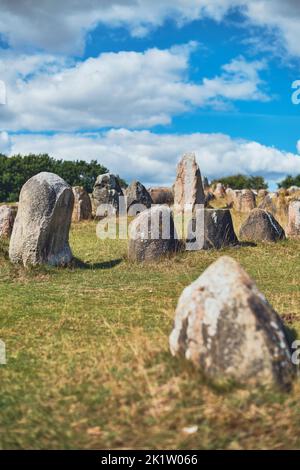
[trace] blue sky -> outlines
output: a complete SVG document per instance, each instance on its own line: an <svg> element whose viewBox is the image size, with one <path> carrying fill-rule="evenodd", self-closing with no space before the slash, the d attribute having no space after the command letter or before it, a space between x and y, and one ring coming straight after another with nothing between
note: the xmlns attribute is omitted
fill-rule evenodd
<svg viewBox="0 0 300 470"><path fill-rule="evenodd" d="M266 176L272 188L287 174L300 174L300 107L292 103L292 83L300 78L300 46L297 36L300 17L300 4L296 1L267 0L163 0L159 2L147 0L105 0L81 2L67 0L63 5L57 0L44 0L37 5L33 0L29 1L27 10L17 1L0 0L0 80L5 84L7 100L0 107L0 151L8 154L46 152L57 158L97 160L128 180L138 179L148 185L171 184L175 176L176 164L182 153L195 151L202 173L212 179L239 172Z"/></svg>

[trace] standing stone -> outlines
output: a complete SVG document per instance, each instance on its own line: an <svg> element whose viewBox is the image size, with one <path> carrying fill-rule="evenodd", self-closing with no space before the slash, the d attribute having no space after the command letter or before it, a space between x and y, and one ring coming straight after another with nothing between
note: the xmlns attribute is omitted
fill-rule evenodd
<svg viewBox="0 0 300 470"><path fill-rule="evenodd" d="M258 198L261 198L259 199L265 198L268 194L268 190L264 189L260 189L258 192Z"/></svg>
<svg viewBox="0 0 300 470"><path fill-rule="evenodd" d="M77 222L84 220L90 220L92 217L92 206L90 197L83 187L77 186L72 188L74 196L74 205L72 217L72 221Z"/></svg>
<svg viewBox="0 0 300 470"><path fill-rule="evenodd" d="M213 193L216 199L222 199L226 197L226 192L225 188L223 184L219 182L220 183L217 183L215 188L214 193Z"/></svg>
<svg viewBox="0 0 300 470"><path fill-rule="evenodd" d="M271 213L261 209L253 209L247 219L241 227L239 235L240 239L249 241L253 242L264 241L274 242L278 240L282 240L285 239L285 232L281 226Z"/></svg>
<svg viewBox="0 0 300 470"><path fill-rule="evenodd" d="M287 231L287 236L292 238L296 238L300 237L300 201L292 201L289 206L289 217Z"/></svg>
<svg viewBox="0 0 300 470"><path fill-rule="evenodd" d="M10 260L14 263L23 263L24 266L29 265L47 264L54 265L66 265L71 261L72 255L68 239L74 201L72 189L63 179L53 173L43 172L36 175L27 181L21 190L17 216L15 222L10 243L9 252Z"/></svg>
<svg viewBox="0 0 300 470"><path fill-rule="evenodd" d="M235 191L231 188L227 188L225 192L226 193L226 197L228 205L233 205L235 198Z"/></svg>
<svg viewBox="0 0 300 470"><path fill-rule="evenodd" d="M289 389L295 374L295 368L292 363L289 343L285 328L282 321L248 275L234 259L226 256L220 258L214 263L194 282L184 290L179 300L175 314L175 321L174 328L170 336L170 347L172 355L182 355L202 370L209 379L216 380L233 379L239 382L249 382L266 385L277 385L284 389Z"/></svg>
<svg viewBox="0 0 300 470"><path fill-rule="evenodd" d="M108 173L107 174L99 175L95 183L92 198L97 213L98 206L106 204L111 206L111 211L117 213L119 212L120 197L124 196L118 180L116 176L112 174Z"/></svg>
<svg viewBox="0 0 300 470"><path fill-rule="evenodd" d="M0 238L10 238L15 220L17 211L17 208L12 206L11 206L4 205L0 206Z"/></svg>
<svg viewBox="0 0 300 470"><path fill-rule="evenodd" d="M256 207L256 200L255 195L252 190L246 189L244 189L238 194L234 203L234 207L237 211L247 213L245 212L249 212L252 210Z"/></svg>
<svg viewBox="0 0 300 470"><path fill-rule="evenodd" d="M131 183L131 184L126 190L125 195L127 199L127 210L129 210L132 206L137 204L145 206L145 208L151 208L151 206L153 202L151 197L149 193L146 189L140 182L135 181Z"/></svg>
<svg viewBox="0 0 300 470"><path fill-rule="evenodd" d="M197 221L196 217L192 219L189 226L186 247L187 250L197 251L198 250L219 249L231 246L234 246L238 244L238 240L234 230L231 214L229 209L204 209L204 215L203 210L198 212L198 214L203 214L203 219L201 216Z"/></svg>
<svg viewBox="0 0 300 470"><path fill-rule="evenodd" d="M205 204L205 197L200 170L197 163L195 154L185 154L178 165L177 170L177 175L174 190L174 202L175 210L179 212L188 211L193 211L196 204Z"/></svg>
<svg viewBox="0 0 300 470"><path fill-rule="evenodd" d="M163 187L154 187L149 189L149 193L153 202L153 204L159 204L161 205L166 204L170 206L174 205L174 194L171 188Z"/></svg>
<svg viewBox="0 0 300 470"><path fill-rule="evenodd" d="M299 192L300 194L300 187L296 186L291 186L287 191L288 195L292 195Z"/></svg>
<svg viewBox="0 0 300 470"><path fill-rule="evenodd" d="M203 187L204 191L208 191L210 188L209 182L207 177L203 177L202 183L203 181Z"/></svg>
<svg viewBox="0 0 300 470"><path fill-rule="evenodd" d="M172 213L169 207L165 206L153 206L152 208L140 213L130 225L129 230L129 241L128 256L131 261L136 261L140 262L156 260L164 256L175 252L178 248L178 242Z"/></svg>

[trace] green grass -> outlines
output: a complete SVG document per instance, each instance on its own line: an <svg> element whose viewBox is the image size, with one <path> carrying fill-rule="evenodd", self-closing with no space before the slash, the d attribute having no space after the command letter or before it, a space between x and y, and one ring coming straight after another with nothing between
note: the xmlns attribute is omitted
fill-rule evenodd
<svg viewBox="0 0 300 470"><path fill-rule="evenodd" d="M274 391L241 387L211 387L188 362L171 357L168 348L168 336L171 330L177 300L184 287L199 276L209 264L225 253L237 259L250 274L275 308L288 319L290 325L300 333L300 241L287 241L276 244L209 252L183 253L155 264L144 265L132 264L126 260L126 241L97 240L94 222L73 225L70 242L75 256L83 262L67 269L43 267L28 270L10 265L7 256L7 244L2 242L0 249L0 338L6 342L8 364L0 366L1 382L0 407L0 448L52 448L66 449L79 448L179 448L183 449L300 448L300 384L296 382L294 390L287 395ZM198 432L189 435L184 432L185 427L198 425Z"/></svg>

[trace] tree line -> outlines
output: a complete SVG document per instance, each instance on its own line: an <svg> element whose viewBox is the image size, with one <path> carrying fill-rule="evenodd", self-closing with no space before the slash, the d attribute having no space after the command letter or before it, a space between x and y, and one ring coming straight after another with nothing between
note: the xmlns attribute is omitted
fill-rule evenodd
<svg viewBox="0 0 300 470"><path fill-rule="evenodd" d="M54 159L47 154L42 154L16 155L9 157L0 153L0 202L14 202L18 201L21 188L29 178L42 171L53 172L60 176L72 186L82 186L91 194L95 181L98 175L106 173L109 171L106 167L100 164L95 160L88 162L82 160L70 161ZM212 181L212 184L219 182L233 189L252 189L256 190L269 188L263 177L259 176L250 176L238 174ZM292 186L300 186L300 175L294 177L288 176L277 185L281 188L288 188ZM126 187L127 183L118 176L121 186Z"/></svg>
<svg viewBox="0 0 300 470"><path fill-rule="evenodd" d="M0 153L0 202L18 202L20 190L27 180L36 174L43 171L52 172L60 176L68 183L72 186L83 186L91 194L95 181L98 175L106 173L109 171L106 167L100 164L95 160L88 162L81 160L74 161L58 160L51 157L47 154L38 154L40 155L31 154L23 156L19 155L8 157ZM126 182L119 177L120 184L126 187Z"/></svg>

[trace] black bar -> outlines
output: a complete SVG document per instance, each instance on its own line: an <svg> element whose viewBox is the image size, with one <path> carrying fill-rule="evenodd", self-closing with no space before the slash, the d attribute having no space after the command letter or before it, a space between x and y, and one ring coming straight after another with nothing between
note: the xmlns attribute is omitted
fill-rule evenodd
<svg viewBox="0 0 300 470"><path fill-rule="evenodd" d="M287 466L289 459L293 462L300 457L300 451L291 452L287 451L201 451L197 450L181 451L180 450L170 451L151 450L123 451L96 450L90 451L58 451L25 451L21 450L19 451L0 451L0 465L6 463L23 465L28 464L33 465L33 467L42 465L52 467L57 464L88 466L88 468L105 468L119 465L124 468L138 468L143 466L154 467L168 466L169 468L179 465L183 467L198 468L209 468L212 466L236 465L240 470L240 464L268 463L273 462Z"/></svg>

